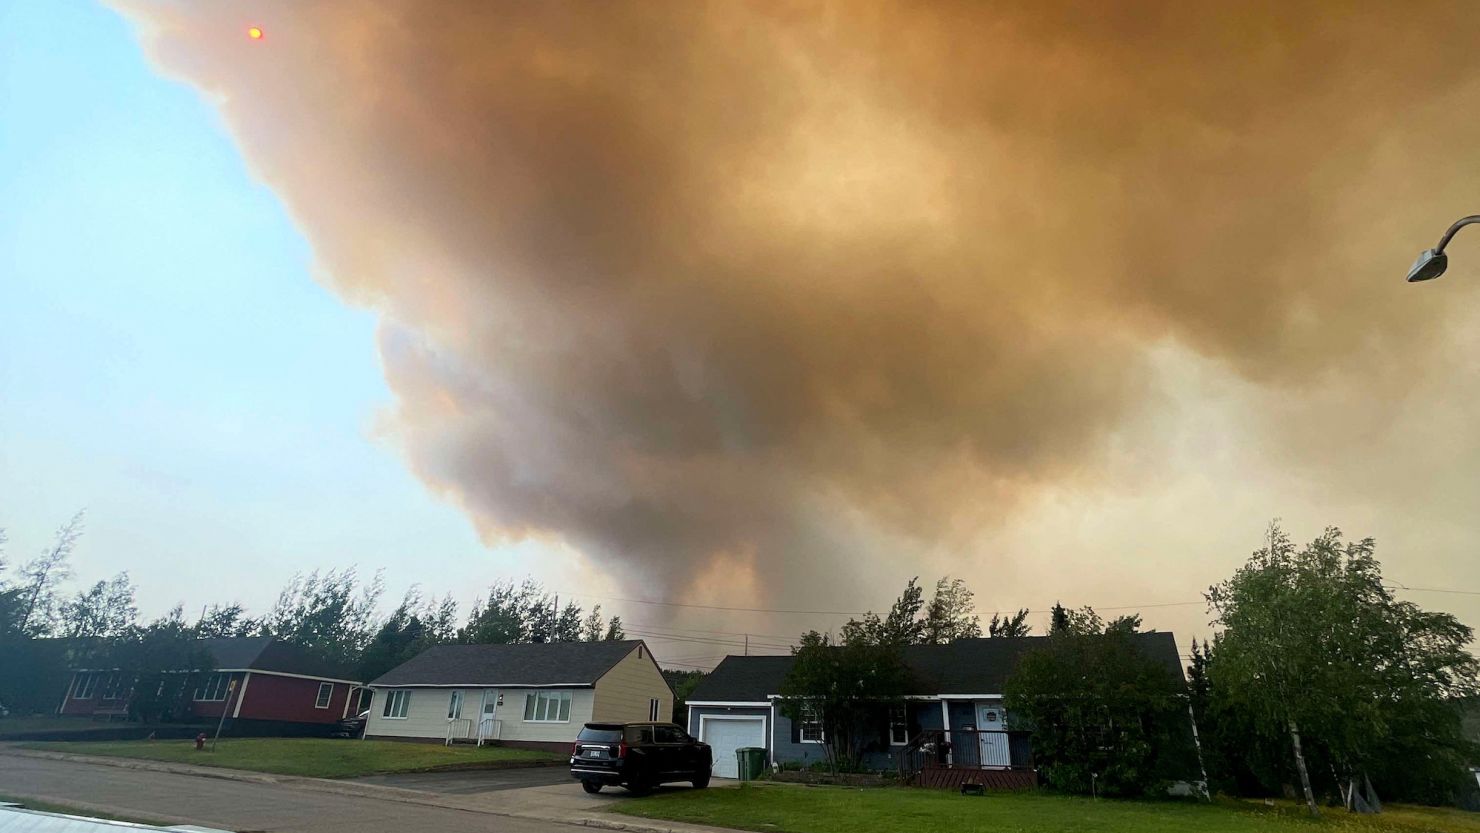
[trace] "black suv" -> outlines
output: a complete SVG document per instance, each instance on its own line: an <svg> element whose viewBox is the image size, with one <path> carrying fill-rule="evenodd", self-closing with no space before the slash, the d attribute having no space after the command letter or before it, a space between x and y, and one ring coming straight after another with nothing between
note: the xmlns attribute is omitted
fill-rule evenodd
<svg viewBox="0 0 1480 833"><path fill-rule="evenodd" d="M662 783L689 782L696 788L708 787L712 766L712 752L710 746L691 737L679 726L669 723L586 723L573 746L570 760L572 777L581 782L586 792L597 793L605 785L623 785L632 793L643 794Z"/></svg>

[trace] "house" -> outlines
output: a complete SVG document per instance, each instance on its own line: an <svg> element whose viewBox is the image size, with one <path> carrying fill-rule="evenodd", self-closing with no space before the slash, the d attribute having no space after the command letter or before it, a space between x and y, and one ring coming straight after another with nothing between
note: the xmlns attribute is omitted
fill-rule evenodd
<svg viewBox="0 0 1480 833"><path fill-rule="evenodd" d="M450 645L434 646L368 684L374 694L364 737L450 742L459 741L496 742L511 746L567 751L586 721L623 722L671 719L674 695L645 644L641 640L561 643Z"/></svg>
<svg viewBox="0 0 1480 833"><path fill-rule="evenodd" d="M904 698L902 703L880 707L878 738L865 749L865 765L877 770L920 769L927 765L958 769L993 770L1000 786L1015 786L1014 769L1031 784L1031 751L1027 732L1013 730L1003 704L1004 685L1020 658L1048 637L967 638L944 645L915 645L904 648L904 660L921 690ZM793 661L791 656L728 656L698 685L688 698L688 732L713 746L716 776L736 777L736 748L765 747L770 764L810 764L825 760L821 723L789 719L778 706L779 693ZM1134 635L1143 652L1183 679L1181 662L1172 633L1152 632Z"/></svg>
<svg viewBox="0 0 1480 833"><path fill-rule="evenodd" d="M302 735L329 734L337 723L357 708L362 687L345 668L319 660L295 645L269 637L197 639L198 655L210 659L205 668L166 672L158 694L164 696L168 687L179 693L168 698L181 705L172 718L182 722L214 722L226 715L223 733L239 735ZM118 669L77 669L73 674L58 712L64 715L109 717L129 714L137 692L134 678Z"/></svg>

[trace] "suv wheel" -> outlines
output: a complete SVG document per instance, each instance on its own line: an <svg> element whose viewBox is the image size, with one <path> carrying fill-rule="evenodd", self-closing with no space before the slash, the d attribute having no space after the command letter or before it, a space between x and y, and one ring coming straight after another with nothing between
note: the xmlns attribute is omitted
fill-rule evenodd
<svg viewBox="0 0 1480 833"><path fill-rule="evenodd" d="M646 795L652 792L654 785L646 777L640 777L634 779L625 785L630 793L641 796Z"/></svg>
<svg viewBox="0 0 1480 833"><path fill-rule="evenodd" d="M710 775L706 773L696 778L691 782L693 787L697 789L704 789L710 784Z"/></svg>
<svg viewBox="0 0 1480 833"><path fill-rule="evenodd" d="M581 783L585 792L589 794L596 794L600 792L602 788L602 784L596 781L588 780L583 780Z"/></svg>

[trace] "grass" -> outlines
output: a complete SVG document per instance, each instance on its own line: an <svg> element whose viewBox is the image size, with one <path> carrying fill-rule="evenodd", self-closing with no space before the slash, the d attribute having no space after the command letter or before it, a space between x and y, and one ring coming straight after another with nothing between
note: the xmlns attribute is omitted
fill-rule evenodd
<svg viewBox="0 0 1480 833"><path fill-rule="evenodd" d="M739 788L667 791L645 800L624 802L614 811L635 816L781 833L919 833L923 830L953 833L1180 833L1193 829L1201 833L1321 833L1480 833L1480 815L1457 810L1395 806L1376 816L1356 816L1339 809L1328 810L1320 821L1309 820L1294 805L1228 801L1211 804L1188 801L1100 801L1043 793L997 793L974 798L944 791L899 788L859 789L781 785L744 785Z"/></svg>
<svg viewBox="0 0 1480 833"><path fill-rule="evenodd" d="M214 752L195 750L191 740L26 743L25 748L228 768L287 775L330 778L386 773L536 763L559 757L547 752L492 746L480 747L367 740L344 740L301 738L263 738L259 739L222 739Z"/></svg>

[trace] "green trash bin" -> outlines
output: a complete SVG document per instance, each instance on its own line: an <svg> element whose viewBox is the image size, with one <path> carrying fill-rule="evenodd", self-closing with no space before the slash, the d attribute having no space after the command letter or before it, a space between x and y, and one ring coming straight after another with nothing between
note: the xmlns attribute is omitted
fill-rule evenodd
<svg viewBox="0 0 1480 833"><path fill-rule="evenodd" d="M764 772L766 749L757 747L744 747L736 750L738 766L738 776L741 781L755 780Z"/></svg>

